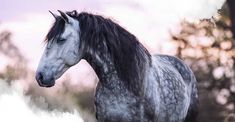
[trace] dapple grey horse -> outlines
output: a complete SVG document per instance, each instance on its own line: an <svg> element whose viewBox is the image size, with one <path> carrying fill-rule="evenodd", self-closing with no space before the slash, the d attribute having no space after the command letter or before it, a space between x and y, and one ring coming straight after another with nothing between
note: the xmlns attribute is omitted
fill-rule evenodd
<svg viewBox="0 0 235 122"><path fill-rule="evenodd" d="M46 37L46 42L47 44L44 53L41 58L36 74L36 79L39 85L43 87L51 87L55 84L55 80L59 78L64 72L72 66L78 63L81 59L85 59L92 67L100 80L97 86L95 96L96 116L98 121L103 122L192 122L196 120L198 101L197 88L195 76L188 66L179 59L171 56L163 55L151 55L135 36L127 31L119 25L111 20L98 15L94 15L85 12L79 13L75 11L65 13L60 11L59 10L60 16L52 13L55 18L55 22Z"/></svg>

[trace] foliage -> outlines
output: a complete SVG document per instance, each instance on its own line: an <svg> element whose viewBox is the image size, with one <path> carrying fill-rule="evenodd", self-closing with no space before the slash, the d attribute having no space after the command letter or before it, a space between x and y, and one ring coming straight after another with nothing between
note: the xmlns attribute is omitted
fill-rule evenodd
<svg viewBox="0 0 235 122"><path fill-rule="evenodd" d="M26 69L27 66L26 65L27 62L25 58L16 45L12 42L11 37L11 33L7 31L2 31L4 32L0 32L0 54L5 56L7 57L9 62L5 68L6 69L2 72L0 72L0 78L5 79L9 81L10 81L21 78L26 77L27 72ZM4 57L0 57L2 58ZM4 59L0 59L2 60Z"/></svg>
<svg viewBox="0 0 235 122"><path fill-rule="evenodd" d="M220 12L222 14L212 18L211 20L202 20L197 23L192 23L185 21L181 22L181 27L182 27L180 32L176 34L172 34L172 43L176 44L177 50L176 55L187 62L187 64L191 67L194 72L199 83L199 91L203 89L207 89L208 91L212 93L214 100L221 105L223 105L225 109L229 113L233 112L235 107L235 49L234 45L232 32L230 30L230 22L227 11L225 6Z"/></svg>

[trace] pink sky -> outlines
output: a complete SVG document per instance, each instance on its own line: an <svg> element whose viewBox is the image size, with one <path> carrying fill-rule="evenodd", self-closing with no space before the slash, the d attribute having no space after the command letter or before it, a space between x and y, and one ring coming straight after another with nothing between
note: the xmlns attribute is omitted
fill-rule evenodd
<svg viewBox="0 0 235 122"><path fill-rule="evenodd" d="M208 18L216 14L217 10L221 7L225 0L141 0L91 0L42 0L38 1L28 0L1 0L0 5L0 23L1 21L0 30L10 30L13 34L12 40L18 45L22 52L26 56L29 61L29 65L34 71L36 68L40 57L43 51L44 46L43 41L46 34L54 19L49 13L48 10L56 12L56 10L70 11L71 10L86 11L105 16L111 18L124 27L139 38L140 41L153 53L159 52L160 47L167 47L170 51L172 47L165 41L168 40L170 30L176 33L179 29L178 24L183 18L192 21L198 21L199 19ZM76 75L79 71L80 74L90 72L89 66L84 65L79 65L80 69L76 69ZM79 70L83 68L83 71Z"/></svg>

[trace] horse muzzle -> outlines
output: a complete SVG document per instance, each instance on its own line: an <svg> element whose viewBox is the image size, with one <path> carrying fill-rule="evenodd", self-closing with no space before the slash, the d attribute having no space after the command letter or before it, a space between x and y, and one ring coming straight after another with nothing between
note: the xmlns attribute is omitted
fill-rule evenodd
<svg viewBox="0 0 235 122"><path fill-rule="evenodd" d="M51 87L55 85L55 81L54 77L50 75L46 75L45 73L41 72L37 72L36 75L35 79L36 79L39 85L39 86L44 87Z"/></svg>

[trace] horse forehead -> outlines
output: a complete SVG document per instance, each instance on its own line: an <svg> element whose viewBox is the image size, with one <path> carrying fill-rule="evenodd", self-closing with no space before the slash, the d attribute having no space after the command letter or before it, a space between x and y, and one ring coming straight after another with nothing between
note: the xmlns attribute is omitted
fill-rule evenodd
<svg viewBox="0 0 235 122"><path fill-rule="evenodd" d="M70 34L75 32L75 30L71 25L67 25L66 23L65 29L62 35L62 36L66 36Z"/></svg>
<svg viewBox="0 0 235 122"><path fill-rule="evenodd" d="M80 31L80 27L79 22L78 20L72 20L71 23L65 23L65 30L72 31L77 32L75 31Z"/></svg>

